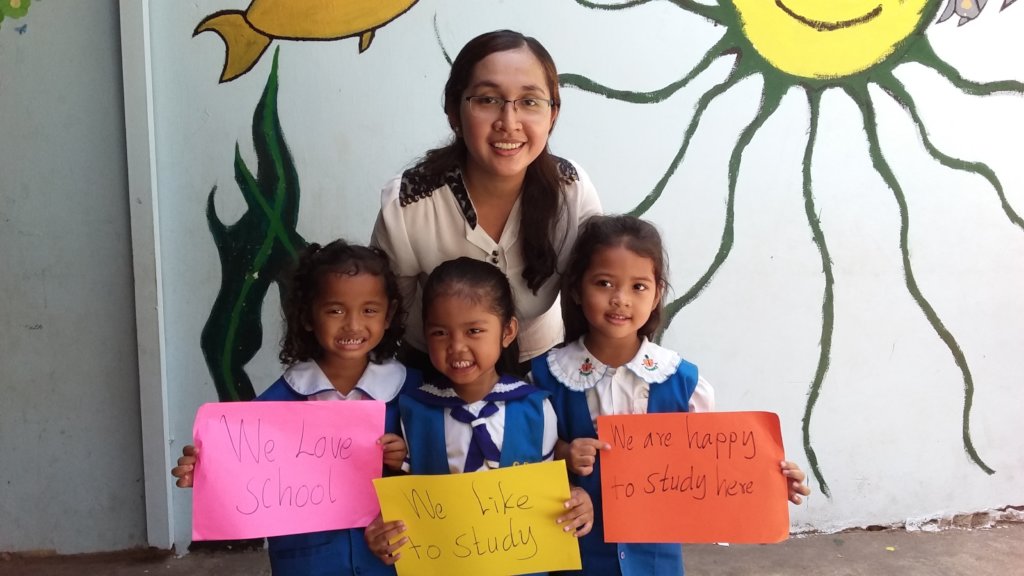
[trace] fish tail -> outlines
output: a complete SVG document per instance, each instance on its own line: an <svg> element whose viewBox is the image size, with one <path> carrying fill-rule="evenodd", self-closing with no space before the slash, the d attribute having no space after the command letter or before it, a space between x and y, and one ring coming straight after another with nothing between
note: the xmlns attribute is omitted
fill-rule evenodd
<svg viewBox="0 0 1024 576"><path fill-rule="evenodd" d="M375 30L371 29L364 32L360 35L359 48L359 52L361 53L368 49L375 35Z"/></svg>
<svg viewBox="0 0 1024 576"><path fill-rule="evenodd" d="M246 19L243 13L239 11L228 10L215 13L207 17L198 24L194 32L194 36L206 31L212 31L218 34L224 42L226 46L225 64L221 75L220 82L228 82L248 72L257 62L270 44L272 39L254 28Z"/></svg>

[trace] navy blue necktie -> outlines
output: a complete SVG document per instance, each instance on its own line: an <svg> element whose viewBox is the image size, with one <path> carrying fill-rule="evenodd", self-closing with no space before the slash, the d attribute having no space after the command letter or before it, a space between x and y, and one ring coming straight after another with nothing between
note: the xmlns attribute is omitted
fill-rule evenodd
<svg viewBox="0 0 1024 576"><path fill-rule="evenodd" d="M472 435L463 472L472 472L484 467L485 463L491 463L494 468L499 466L501 453L488 432L485 421L489 417L498 412L498 406L492 402L487 402L480 412L479 416L475 416L463 406L455 406L451 408L451 416L459 422L472 426Z"/></svg>

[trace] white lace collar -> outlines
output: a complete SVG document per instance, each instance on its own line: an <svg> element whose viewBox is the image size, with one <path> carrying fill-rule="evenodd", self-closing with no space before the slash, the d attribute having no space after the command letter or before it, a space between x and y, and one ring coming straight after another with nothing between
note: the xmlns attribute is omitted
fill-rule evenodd
<svg viewBox="0 0 1024 576"><path fill-rule="evenodd" d="M594 386L605 377L612 368L602 363L587 350L582 338L559 349L553 350L548 354L547 362L553 376L569 389L582 392ZM679 355L650 341L645 338L634 358L623 366L648 384L662 383L675 373L681 360Z"/></svg>
<svg viewBox="0 0 1024 576"><path fill-rule="evenodd" d="M389 402L397 396L406 379L406 367L395 359L389 359L380 364L370 362L355 387L374 400ZM308 361L295 364L286 370L283 377L287 384L297 393L306 397L327 391L335 391L334 387L315 361Z"/></svg>

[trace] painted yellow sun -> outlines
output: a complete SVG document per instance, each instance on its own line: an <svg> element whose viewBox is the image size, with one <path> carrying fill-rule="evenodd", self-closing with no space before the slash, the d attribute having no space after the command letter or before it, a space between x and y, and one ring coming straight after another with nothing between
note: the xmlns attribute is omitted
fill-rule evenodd
<svg viewBox="0 0 1024 576"><path fill-rule="evenodd" d="M800 77L820 79L838 78L862 72L883 61L921 24L929 0L733 0L744 34L762 57L778 70Z"/></svg>

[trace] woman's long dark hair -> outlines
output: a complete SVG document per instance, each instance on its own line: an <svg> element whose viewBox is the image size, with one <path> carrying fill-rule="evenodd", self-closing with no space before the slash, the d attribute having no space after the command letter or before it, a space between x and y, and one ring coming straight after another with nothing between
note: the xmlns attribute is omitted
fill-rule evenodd
<svg viewBox="0 0 1024 576"><path fill-rule="evenodd" d="M581 291L583 278L590 266L594 256L599 250L621 246L640 256L652 261L657 288L661 296L658 305L652 312L648 320L638 331L638 336L651 338L659 328L663 314L665 296L669 287L668 280L668 262L660 234L654 225L645 220L627 215L592 216L582 226L570 257L569 266L562 278L561 304L563 321L565 326L565 342L574 342L590 330L581 305L578 301Z"/></svg>
<svg viewBox="0 0 1024 576"><path fill-rule="evenodd" d="M282 309L285 321L285 333L282 340L279 358L282 363L289 366L298 362L318 359L324 354L314 332L308 328L312 325L312 306L317 296L322 278L328 274L340 274L352 276L366 274L380 277L384 282L391 320L380 342L370 353L369 359L377 364L395 356L404 332L404 311L396 277L391 269L386 254L378 248L349 244L340 238L322 247L318 244L311 244L302 251L287 284Z"/></svg>
<svg viewBox="0 0 1024 576"><path fill-rule="evenodd" d="M519 226L519 240L525 265L522 275L528 287L535 293L556 271L557 255L553 244L559 213L563 208L563 180L556 160L546 145L544 150L527 168L521 198L521 216ZM536 39L511 30L499 30L480 35L468 42L453 61L444 92L444 110L447 116L458 118L462 103L462 95L471 80L476 64L493 53L519 49L525 47L541 62L555 109L560 106L558 73L551 55ZM456 135L448 145L428 151L415 168L427 176L441 177L455 166L464 166L468 151L464 140Z"/></svg>

